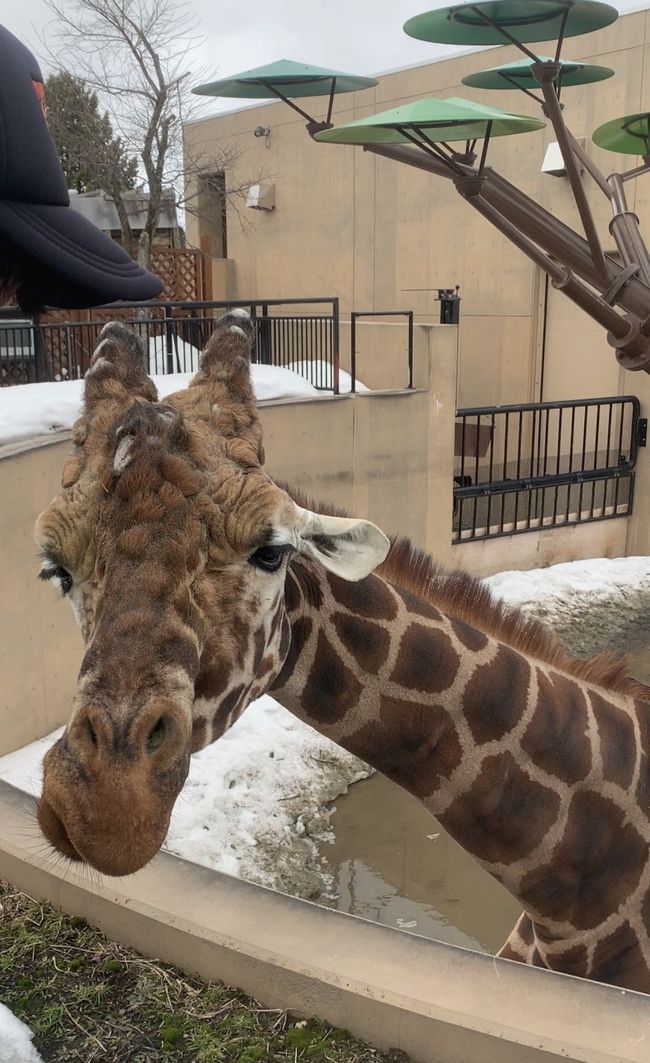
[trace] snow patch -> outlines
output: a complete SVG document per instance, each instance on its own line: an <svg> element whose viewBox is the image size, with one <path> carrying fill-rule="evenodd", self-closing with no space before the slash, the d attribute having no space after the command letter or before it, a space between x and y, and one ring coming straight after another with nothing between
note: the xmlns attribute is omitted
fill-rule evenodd
<svg viewBox="0 0 650 1063"><path fill-rule="evenodd" d="M598 558L557 564L546 568L527 571L505 571L484 579L493 594L552 628L573 654L580 656L591 656L609 645L622 653L650 645L650 557Z"/></svg>
<svg viewBox="0 0 650 1063"><path fill-rule="evenodd" d="M192 757L189 776L175 806L164 848L190 861L297 896L310 897L318 895L331 884L318 851L318 844L331 839L329 828L335 798L346 792L351 784L372 774L372 769L300 721L267 695L252 703L234 726L220 739ZM0 759L0 777L35 797L41 790L43 756L63 732L63 728Z"/></svg>
<svg viewBox="0 0 650 1063"><path fill-rule="evenodd" d="M43 1059L32 1043L33 1034L29 1027L14 1015L4 1004L0 1003L0 1063L43 1063Z"/></svg>
<svg viewBox="0 0 650 1063"><path fill-rule="evenodd" d="M0 445L55 432L71 429L81 412L83 380L28 384L0 389ZM258 401L316 397L318 390L297 373L284 368L262 365L252 365L251 370L254 392ZM187 388L194 371L180 373L152 376L161 400L174 392Z"/></svg>
<svg viewBox="0 0 650 1063"><path fill-rule="evenodd" d="M149 363L149 373L153 375L165 373L169 357L175 373L193 373L198 371L201 353L200 349L174 334L170 338L170 350L168 350L167 337L163 334L150 336L148 345Z"/></svg>
<svg viewBox="0 0 650 1063"><path fill-rule="evenodd" d="M333 390L333 367L331 363L318 359L313 360L301 360L290 362L287 368L301 375L313 383L321 390ZM339 369L339 393L350 393L352 389L352 379L350 374L343 369ZM357 378L355 387L357 392L368 392L371 390Z"/></svg>

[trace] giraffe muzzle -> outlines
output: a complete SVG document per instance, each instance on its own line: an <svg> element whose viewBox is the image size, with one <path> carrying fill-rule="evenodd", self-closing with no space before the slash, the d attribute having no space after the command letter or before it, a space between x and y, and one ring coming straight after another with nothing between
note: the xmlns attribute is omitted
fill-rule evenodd
<svg viewBox="0 0 650 1063"><path fill-rule="evenodd" d="M37 812L40 827L53 848L68 859L84 862L106 875L121 876L136 872L154 857L164 841L174 804L187 776L190 756L190 728L181 709L158 699L138 715L132 726L122 728L96 707L85 707L76 711L66 733L45 756L43 788Z"/></svg>

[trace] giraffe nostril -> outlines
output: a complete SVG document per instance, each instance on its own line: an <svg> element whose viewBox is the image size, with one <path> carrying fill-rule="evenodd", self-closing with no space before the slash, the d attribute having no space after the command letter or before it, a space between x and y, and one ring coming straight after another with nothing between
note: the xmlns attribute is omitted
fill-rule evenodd
<svg viewBox="0 0 650 1063"><path fill-rule="evenodd" d="M169 727L167 718L163 715L157 721L150 731L147 737L146 747L149 754L156 752L164 743L168 735Z"/></svg>

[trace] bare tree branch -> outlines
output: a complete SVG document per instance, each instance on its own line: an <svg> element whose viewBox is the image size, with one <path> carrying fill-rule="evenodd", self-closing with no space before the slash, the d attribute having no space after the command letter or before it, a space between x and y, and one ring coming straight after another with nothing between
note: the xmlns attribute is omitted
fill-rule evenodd
<svg viewBox="0 0 650 1063"><path fill-rule="evenodd" d="M200 112L203 102L191 95L191 82L200 82L202 72L188 70L189 55L199 42L196 33L196 20L189 15L187 4L168 0L45 0L55 20L47 29L55 43L48 51L57 66L73 71L97 96L102 107L107 109L124 153L135 156L149 197L145 225L136 240L128 218L123 189L107 175L105 190L113 197L120 221L124 246L146 267L150 262L151 248L163 206L172 192L177 205L186 205L185 185L196 187L195 174L225 172L236 160L227 152L215 151L201 162L202 169L183 160L182 123ZM237 182L225 192L230 202L241 200L245 182Z"/></svg>

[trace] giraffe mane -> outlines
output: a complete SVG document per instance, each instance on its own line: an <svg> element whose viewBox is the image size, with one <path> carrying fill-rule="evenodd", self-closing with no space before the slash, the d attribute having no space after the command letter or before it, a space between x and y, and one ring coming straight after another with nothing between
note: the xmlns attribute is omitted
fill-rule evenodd
<svg viewBox="0 0 650 1063"><path fill-rule="evenodd" d="M399 588L421 597L450 616L474 627L525 654L592 685L650 702L650 688L629 675L628 657L609 650L587 658L574 657L552 631L540 621L528 617L518 608L498 600L484 583L463 570L447 570L425 552L414 546L407 537L391 538L391 548L385 560L375 571L377 575ZM317 504L290 486L282 483L283 488L297 504L329 515L350 516L346 511L334 506Z"/></svg>

